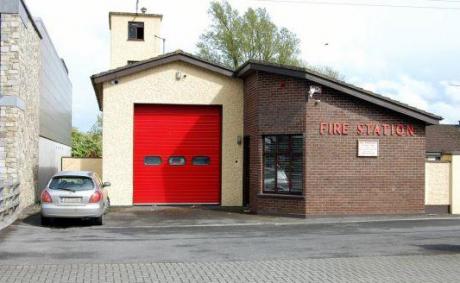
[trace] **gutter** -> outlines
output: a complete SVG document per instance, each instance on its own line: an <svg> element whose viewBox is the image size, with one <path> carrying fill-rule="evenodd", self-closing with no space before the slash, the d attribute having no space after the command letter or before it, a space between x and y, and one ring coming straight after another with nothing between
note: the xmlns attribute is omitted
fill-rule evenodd
<svg viewBox="0 0 460 283"><path fill-rule="evenodd" d="M39 30L32 16L32 15L29 10L27 6L23 0L20 0L20 2L23 6L30 20L32 25L40 39L43 39L42 35Z"/></svg>

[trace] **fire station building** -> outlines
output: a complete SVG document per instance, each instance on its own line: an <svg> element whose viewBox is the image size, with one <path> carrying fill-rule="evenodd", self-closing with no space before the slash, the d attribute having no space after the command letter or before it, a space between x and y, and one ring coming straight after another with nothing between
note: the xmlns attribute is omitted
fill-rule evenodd
<svg viewBox="0 0 460 283"><path fill-rule="evenodd" d="M103 179L111 182L110 197L112 205L199 204L230 206L248 205L254 213L293 215L424 213L425 137L425 126L439 123L442 118L438 116L306 69L249 61L235 71L181 51L159 55L161 41L150 36L158 33L162 15L119 13L110 13L112 65L110 70L91 77L103 118Z"/></svg>

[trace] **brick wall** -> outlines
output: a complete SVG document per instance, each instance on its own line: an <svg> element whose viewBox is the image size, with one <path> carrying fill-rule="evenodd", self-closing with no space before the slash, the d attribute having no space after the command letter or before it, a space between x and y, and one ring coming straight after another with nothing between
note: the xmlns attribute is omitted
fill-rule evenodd
<svg viewBox="0 0 460 283"><path fill-rule="evenodd" d="M251 75L245 79L245 135L250 136L251 142L250 178L251 198L251 209L259 213L296 214L371 214L420 213L424 212L424 184L425 128L423 123L327 88L323 88L323 94L319 97L321 101L318 105L313 100L307 101L306 92L309 87L308 81L259 72ZM262 191L263 178L262 165L262 134L305 134L304 198L257 197ZM414 124L416 133L414 137L385 136L377 137L380 141L380 156L376 158L367 158L357 157L357 140L362 137L357 135L355 129L357 123ZM345 122L350 124L350 133L346 136L337 136L319 135L320 122Z"/></svg>
<svg viewBox="0 0 460 283"><path fill-rule="evenodd" d="M307 203L306 214L382 214L405 213L424 213L424 177L425 155L425 124L399 114L327 88L323 88L323 93L320 97L321 102L317 105L312 101L307 102L306 163L306 182L307 186L306 195ZM391 124L411 124L415 126L415 137L401 136L371 136L368 138L379 139L379 157L373 158L357 157L357 140L364 137L357 135L356 127L358 123ZM320 135L319 127L321 122L345 122L350 124L350 133L346 136L338 136Z"/></svg>
<svg viewBox="0 0 460 283"><path fill-rule="evenodd" d="M250 137L250 206L251 210L259 213L295 215L304 214L305 210L305 203L303 197L286 197L260 196L263 190L263 170L262 165L263 159L262 155L263 149L263 145L262 136L273 134L301 134L305 132L305 82L292 78L270 75L262 73L255 73L245 79L245 135Z"/></svg>
<svg viewBox="0 0 460 283"><path fill-rule="evenodd" d="M261 165L262 159L261 143L258 137L258 129L257 84L257 75L252 75L245 80L244 87L244 135L248 137L250 142L249 149L250 153L249 158L249 176L245 177L249 179L249 205L251 211L257 211L257 195L261 186L261 181L260 176L262 173Z"/></svg>

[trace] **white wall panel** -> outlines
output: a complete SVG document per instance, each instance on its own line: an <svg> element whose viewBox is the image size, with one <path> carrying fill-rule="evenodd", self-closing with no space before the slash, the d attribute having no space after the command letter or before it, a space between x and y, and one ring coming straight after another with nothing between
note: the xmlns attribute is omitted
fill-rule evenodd
<svg viewBox="0 0 460 283"><path fill-rule="evenodd" d="M50 140L42 137L40 137L39 142L39 159L38 182L40 192L44 188L51 177L57 172L61 170L61 157L71 157L71 147Z"/></svg>

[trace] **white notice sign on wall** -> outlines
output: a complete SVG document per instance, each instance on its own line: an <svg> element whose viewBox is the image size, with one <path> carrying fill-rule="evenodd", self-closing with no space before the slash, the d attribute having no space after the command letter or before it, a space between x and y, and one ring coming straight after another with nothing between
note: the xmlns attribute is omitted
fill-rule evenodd
<svg viewBox="0 0 460 283"><path fill-rule="evenodd" d="M361 157L378 157L379 155L379 140L373 139L362 139L358 140L358 156Z"/></svg>

